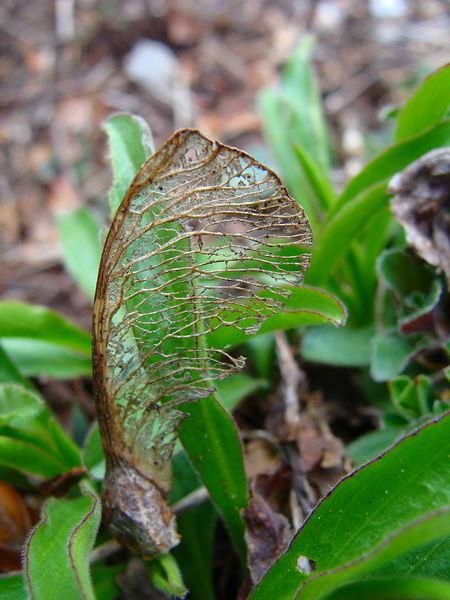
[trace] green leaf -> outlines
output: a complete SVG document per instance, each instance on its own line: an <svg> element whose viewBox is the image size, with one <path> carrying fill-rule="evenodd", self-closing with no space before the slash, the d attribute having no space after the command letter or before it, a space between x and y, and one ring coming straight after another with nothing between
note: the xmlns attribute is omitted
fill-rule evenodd
<svg viewBox="0 0 450 600"><path fill-rule="evenodd" d="M364 580L350 583L345 585L326 596L326 600L440 600L448 600L450 593L450 586L448 583L432 579L412 577L381 577L377 578L368 578Z"/></svg>
<svg viewBox="0 0 450 600"><path fill-rule="evenodd" d="M100 501L92 488L86 481L80 486L84 495L76 499L50 500L44 509L41 520L33 530L26 543L23 558L27 587L30 596L37 600L77 600L81 598L95 600L88 564L90 552L93 548L101 517Z"/></svg>
<svg viewBox="0 0 450 600"><path fill-rule="evenodd" d="M89 431L86 439L82 453L83 463L88 470L91 477L96 480L104 480L105 472L106 467L105 462L105 457L101 440L99 427L97 422L95 422Z"/></svg>
<svg viewBox="0 0 450 600"><path fill-rule="evenodd" d="M38 475L47 478L53 477L67 470L66 465L60 460L52 456L35 445L23 440L18 440L8 436L0 435L0 464L32 475Z"/></svg>
<svg viewBox="0 0 450 600"><path fill-rule="evenodd" d="M4 600L27 600L28 598L26 591L25 584L22 574L16 573L17 574L0 575L0 597Z"/></svg>
<svg viewBox="0 0 450 600"><path fill-rule="evenodd" d="M320 93L310 59L314 41L308 36L299 47L285 67L280 90L266 90L261 94L260 101L265 133L281 169L283 179L292 193L301 203L309 219L314 232L321 216L322 206L333 200L328 178L330 149L327 128L324 118ZM294 150L294 146L300 147L300 155Z"/></svg>
<svg viewBox="0 0 450 600"><path fill-rule="evenodd" d="M372 340L372 355L370 371L373 379L378 382L387 381L396 376L403 371L414 356L424 345L417 336L411 337L406 337L394 331L387 331L376 335Z"/></svg>
<svg viewBox="0 0 450 600"><path fill-rule="evenodd" d="M430 513L412 522L389 536L370 552L345 565L309 577L300 587L298 598L302 600L321 600L327 597L331 591L350 581L357 580L362 577L393 561L407 552L426 544L444 537L450 535L450 507ZM450 584L446 584L448 591L450 591Z"/></svg>
<svg viewBox="0 0 450 600"><path fill-rule="evenodd" d="M61 346L57 344L36 340L20 338L5 338L1 341L4 347L22 373L27 376L32 377L44 376L61 379L69 379L81 376L91 376L92 372L92 366L91 359L85 353L81 353Z"/></svg>
<svg viewBox="0 0 450 600"><path fill-rule="evenodd" d="M149 155L155 151L151 132L145 120L138 116L124 113L113 115L105 124L105 128L108 138L110 157L113 173L113 185L110 191L109 198L112 216L114 216L137 171Z"/></svg>
<svg viewBox="0 0 450 600"><path fill-rule="evenodd" d="M0 425L3 425L15 417L20 417L24 418L34 416L44 409L45 405L41 398L34 392L18 384L0 384Z"/></svg>
<svg viewBox="0 0 450 600"><path fill-rule="evenodd" d="M401 171L424 154L434 149L450 145L450 120L447 120L421 134L390 147L367 164L361 172L349 182L343 192L329 212L329 218L333 217L341 211L351 199L357 196L372 186L381 184L383 181L387 183L394 174Z"/></svg>
<svg viewBox="0 0 450 600"><path fill-rule="evenodd" d="M321 167L314 163L305 151L303 147L297 145L293 147L307 179L308 183L318 202L322 210L326 209L334 203L335 199L334 193L330 182L326 175L321 172Z"/></svg>
<svg viewBox="0 0 450 600"><path fill-rule="evenodd" d="M213 558L212 553L216 518L217 514L212 505L208 502L182 513L177 519L177 527L182 539L181 544L174 549L174 554L179 563L189 591L189 597L193 600L215 600L215 595L213 581Z"/></svg>
<svg viewBox="0 0 450 600"><path fill-rule="evenodd" d="M400 112L397 121L397 127L395 137L395 141L400 141L413 136L431 127L440 121L446 114L450 106L450 65L447 64L427 77L418 89Z"/></svg>
<svg viewBox="0 0 450 600"><path fill-rule="evenodd" d="M40 398L33 395L32 401L36 410L35 414L22 415L9 415L6 423L0 424L0 465L29 474L38 475L45 478L52 477L80 465L80 456L79 449L63 431L55 419L51 415ZM13 407L19 407L30 392L27 388L17 385L10 385L8 389L8 400Z"/></svg>
<svg viewBox="0 0 450 600"><path fill-rule="evenodd" d="M324 227L320 233L318 242L312 256L311 265L304 279L309 283L319 285L329 277L339 259L343 257L357 237L371 219L378 216L381 211L385 210L388 203L388 197L386 192L387 180L383 180L379 183L362 191L350 199L339 212L326 221Z"/></svg>
<svg viewBox="0 0 450 600"><path fill-rule="evenodd" d="M267 382L271 381L273 376L273 367L275 359L275 342L273 334L269 333L250 338L246 343L246 347L247 353L258 376L258 377Z"/></svg>
<svg viewBox="0 0 450 600"><path fill-rule="evenodd" d="M408 326L420 317L429 313L436 307L440 300L443 290L443 285L437 277L433 268L423 261L401 249L396 248L383 251L377 262L377 269L380 279L388 289L393 291L396 297L397 312L399 317L399 324Z"/></svg>
<svg viewBox="0 0 450 600"><path fill-rule="evenodd" d="M69 213L61 213L57 219L59 236L62 247L64 263L67 269L79 286L92 301L94 297L97 277L101 254L101 247L99 231L99 225L91 212L86 207L80 207Z"/></svg>
<svg viewBox="0 0 450 600"><path fill-rule="evenodd" d="M370 432L361 436L347 446L347 451L356 466L360 465L374 458L379 455L389 447L396 440L404 433L404 429L399 427L388 427L388 428Z"/></svg>
<svg viewBox="0 0 450 600"><path fill-rule="evenodd" d="M321 289L304 285L292 288L292 293L285 303L283 311L266 319L255 335L261 335L280 330L285 330L300 327L328 323L337 326L344 324L347 316L346 308L335 296ZM250 335L230 327L222 327L215 332L207 336L208 343L214 347L225 348L239 345L248 340Z"/></svg>
<svg viewBox="0 0 450 600"><path fill-rule="evenodd" d="M313 233L317 226L316 209L311 198L304 192L307 188L305 178L299 161L296 156L293 148L295 140L288 141L292 134L290 130L290 115L283 103L273 90L264 90L258 100L263 117L264 131L281 171L282 179L293 197L301 203L310 223Z"/></svg>
<svg viewBox="0 0 450 600"><path fill-rule="evenodd" d="M266 381L254 378L245 373L238 373L228 377L224 380L215 381L216 391L216 397L224 408L230 412L246 397L256 391L263 389L268 385Z"/></svg>
<svg viewBox="0 0 450 600"><path fill-rule="evenodd" d="M189 590L189 597L193 600L215 600L213 580L213 545L215 525L217 514L209 500L199 505L184 511L177 515L177 528L181 538L181 543L174 548L173 552L181 569L185 581ZM200 484L199 480L185 453L181 451L174 456L173 463L173 484L171 494L172 503L176 502L199 488Z"/></svg>
<svg viewBox="0 0 450 600"><path fill-rule="evenodd" d="M108 565L93 565L91 569L91 575L95 593L95 597L99 600L117 600L120 596L120 590L116 582L117 576L124 572L126 567L124 563L118 563L120 564Z"/></svg>
<svg viewBox="0 0 450 600"><path fill-rule="evenodd" d="M430 378L420 374L413 379L407 376L400 376L389 381L389 388L392 404L402 416L409 420L417 419L432 412L432 407L435 397L432 391L432 383Z"/></svg>
<svg viewBox="0 0 450 600"><path fill-rule="evenodd" d="M304 359L311 361L340 366L366 366L370 364L371 352L371 339L373 335L373 328L369 327L358 329L352 329L348 327L342 329L338 329L325 325L307 329L302 336L301 345L301 353Z"/></svg>
<svg viewBox="0 0 450 600"><path fill-rule="evenodd" d="M17 338L50 342L59 346L77 351L88 357L91 353L91 339L89 333L79 328L61 315L54 311L45 307L18 302L0 302L0 338Z"/></svg>
<svg viewBox="0 0 450 600"><path fill-rule="evenodd" d="M437 540L424 544L417 548L408 549L406 553L401 556L394 561L376 570L376 576L392 575L407 576L412 578L420 576L429 577L450 581L450 536L446 535Z"/></svg>
<svg viewBox="0 0 450 600"><path fill-rule="evenodd" d="M28 388L32 390L34 389L31 383L22 376L17 367L11 360L7 353L5 351L2 344L0 342L0 383L13 383L23 385Z"/></svg>
<svg viewBox="0 0 450 600"><path fill-rule="evenodd" d="M199 474L213 501L220 511L234 541L242 560L246 560L246 545L244 537L244 525L240 511L247 506L248 500L246 479L243 462L242 451L237 429L235 424L226 411L214 397L210 397L179 407L191 416L183 421L179 430L180 439L192 463Z"/></svg>
<svg viewBox="0 0 450 600"><path fill-rule="evenodd" d="M403 299L418 291L427 294L435 276L435 271L424 262L408 253L404 249L394 248L385 250L379 257L377 267L378 272L384 283L396 292L399 298Z"/></svg>
<svg viewBox="0 0 450 600"><path fill-rule="evenodd" d="M448 440L450 436L450 415L447 414L402 439L399 443L379 458L365 465L343 479L318 505L304 523L292 542L288 550L273 566L263 578L251 596L251 600L265 600L270 597L279 600L295 599L298 588L308 577L297 568L298 557L306 557L316 563L317 573L353 561L379 544L388 536L428 512L447 506L450 493L450 462L448 458Z"/></svg>

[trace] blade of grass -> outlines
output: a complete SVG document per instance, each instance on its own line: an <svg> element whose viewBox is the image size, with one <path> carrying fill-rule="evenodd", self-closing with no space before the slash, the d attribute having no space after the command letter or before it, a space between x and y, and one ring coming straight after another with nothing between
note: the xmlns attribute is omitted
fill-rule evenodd
<svg viewBox="0 0 450 600"><path fill-rule="evenodd" d="M395 136L395 141L398 142L418 134L433 126L445 116L450 106L450 64L447 64L433 73L425 79L400 112L397 121L397 126Z"/></svg>

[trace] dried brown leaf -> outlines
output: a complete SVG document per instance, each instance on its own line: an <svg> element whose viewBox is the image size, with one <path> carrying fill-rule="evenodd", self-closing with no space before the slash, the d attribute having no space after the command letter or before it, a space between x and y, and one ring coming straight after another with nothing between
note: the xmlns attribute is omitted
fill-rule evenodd
<svg viewBox="0 0 450 600"><path fill-rule="evenodd" d="M393 178L390 184L390 191L396 194L391 204L392 210L396 218L404 226L408 243L414 247L418 254L429 263L440 268L444 272L450 290L450 148L441 148L428 153L407 167L404 171Z"/></svg>
<svg viewBox="0 0 450 600"><path fill-rule="evenodd" d="M249 563L252 581L255 586L273 563L287 547L292 535L288 519L282 515L274 511L261 495L254 493L247 508L243 512L243 517L246 524L246 537L249 554Z"/></svg>

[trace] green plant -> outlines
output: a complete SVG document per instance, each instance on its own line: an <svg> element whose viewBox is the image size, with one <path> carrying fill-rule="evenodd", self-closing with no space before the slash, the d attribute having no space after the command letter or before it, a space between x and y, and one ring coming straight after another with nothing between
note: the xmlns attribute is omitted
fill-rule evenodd
<svg viewBox="0 0 450 600"><path fill-rule="evenodd" d="M448 361L423 367L416 355L432 351L449 352L449 344L433 325L447 293L442 276L407 250L400 230L390 215L387 185L393 175L431 149L450 144L450 124L446 118L450 102L450 70L447 66L428 78L398 115L394 141L336 196L327 173L333 159L314 76L309 60L309 40L288 64L280 92L266 91L261 100L267 133L288 187L302 202L315 234L312 259L305 285L289 288L290 294L251 335L237 327L221 327L205 336L206 345L251 357L252 369L215 382L215 398L202 398L182 406L189 416L181 423L172 462L173 478L169 504L175 508L181 543L169 553L157 555L143 567L152 584L168 596L182 597L188 588L193 599L215 600L212 557L214 526L220 513L245 566L249 528L241 509L252 506L242 461L242 448L230 411L248 395L274 389L273 332L282 331L299 335L302 359L355 369L378 386L367 386L367 399L381 407L383 427L354 441L348 448L357 464L377 456L340 481L305 520L289 547L253 588L251 599L336 598L447 598L450 594L450 521L448 499L450 494L448 388ZM105 461L98 426L84 424L84 441L80 447L63 430L28 377L67 378L91 374L91 336L54 311L18 302L0 303L0 479L37 497L54 496L43 505L40 520L28 535L23 556L23 572L0 578L0 596L7 598L115 598L119 593L117 578L128 570L130 555L123 551L109 561L107 553L117 551L117 545L100 522L100 492L105 473ZM154 150L148 128L141 119L117 114L106 123L114 181L110 196L112 218L140 166ZM90 212L80 209L59 219L66 267L89 297L93 298L100 257L99 231ZM288 264L303 257L291 252L271 258L289 273ZM205 486L210 497L197 506L189 503ZM343 302L349 309L348 327L337 329L347 317ZM148 343L134 332L136 345ZM190 509L180 513L177 508L188 503ZM237 262L226 256L231 271ZM127 422L115 426L126 432ZM246 268L255 267L250 256Z"/></svg>

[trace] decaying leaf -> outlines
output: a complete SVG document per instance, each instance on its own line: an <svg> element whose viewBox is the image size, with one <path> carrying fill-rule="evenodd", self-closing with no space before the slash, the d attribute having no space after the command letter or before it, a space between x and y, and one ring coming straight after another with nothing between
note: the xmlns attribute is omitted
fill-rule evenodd
<svg viewBox="0 0 450 600"><path fill-rule="evenodd" d="M194 130L181 130L173 135L163 147L146 161L134 179L115 217L103 251L94 307L94 378L98 416L107 462L103 496L105 510L112 530L122 542L145 555L166 551L178 542L173 516L166 501L171 481L171 457L182 415L179 405L210 395L213 381L224 377L242 367L243 359L230 356L224 348L208 348L208 335L222 327L254 332L266 317L279 311L289 294L290 286L298 284L307 265L307 251L311 241L310 228L303 212L274 173L243 152L209 140Z"/></svg>
<svg viewBox="0 0 450 600"><path fill-rule="evenodd" d="M425 261L440 268L445 274L448 286L450 289L450 148L441 148L430 152L411 164L408 168L394 177L390 184L390 191L396 195L391 204L394 215L403 226L409 243Z"/></svg>
<svg viewBox="0 0 450 600"><path fill-rule="evenodd" d="M249 552L249 563L252 581L255 586L274 562L287 547L292 535L288 519L283 515L273 510L265 499L257 493L253 493L249 505L243 512L243 516L246 523L246 536Z"/></svg>

